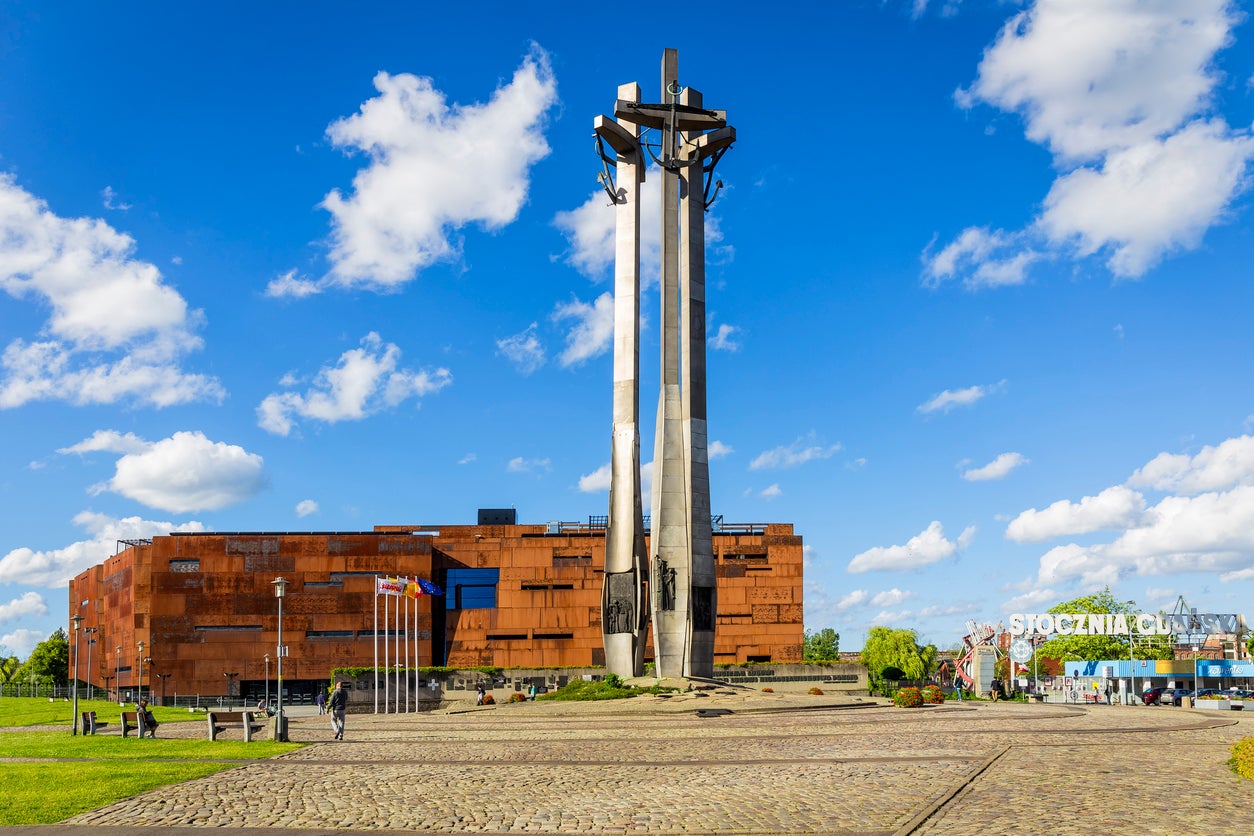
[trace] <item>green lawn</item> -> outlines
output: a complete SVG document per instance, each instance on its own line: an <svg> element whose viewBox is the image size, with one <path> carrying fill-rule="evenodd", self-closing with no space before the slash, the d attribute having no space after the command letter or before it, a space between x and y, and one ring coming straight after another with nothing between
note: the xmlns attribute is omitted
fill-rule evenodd
<svg viewBox="0 0 1254 836"><path fill-rule="evenodd" d="M46 698L18 697L2 697L0 701L0 727L43 725L64 725L69 732L74 705L71 701L59 700L50 701ZM113 701L79 699L79 712L96 711L98 721L107 722L113 729L118 725L121 710L134 711L136 706L130 702L122 709ZM182 722L193 720L204 722L204 713L189 712L186 708L162 707L151 707L157 723Z"/></svg>
<svg viewBox="0 0 1254 836"><path fill-rule="evenodd" d="M27 731L0 733L0 758L66 759L29 762L4 762L0 767L0 826L51 823L152 789L230 769L248 760L266 758L301 748L305 744L293 743L226 741L123 738L117 735L73 736L67 732Z"/></svg>

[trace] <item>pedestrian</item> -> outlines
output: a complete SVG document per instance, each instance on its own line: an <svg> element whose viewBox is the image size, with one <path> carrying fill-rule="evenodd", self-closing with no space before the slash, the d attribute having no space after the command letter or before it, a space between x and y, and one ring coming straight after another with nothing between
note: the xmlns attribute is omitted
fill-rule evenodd
<svg viewBox="0 0 1254 836"><path fill-rule="evenodd" d="M319 715L326 715L326 690L320 686L318 692L316 700L318 709Z"/></svg>
<svg viewBox="0 0 1254 836"><path fill-rule="evenodd" d="M1105 698L1107 705L1111 704L1112 689L1109 683L1107 683L1104 690Z"/></svg>
<svg viewBox="0 0 1254 836"><path fill-rule="evenodd" d="M528 690L528 701L534 701L537 693L537 689L535 683L530 683Z"/></svg>
<svg viewBox="0 0 1254 836"><path fill-rule="evenodd" d="M332 720L332 727L335 732L335 739L343 740L347 702L347 692L344 686L345 682L341 679L337 684L330 697L329 708Z"/></svg>
<svg viewBox="0 0 1254 836"><path fill-rule="evenodd" d="M486 694L484 686L479 684L476 690L476 705L483 705Z"/></svg>

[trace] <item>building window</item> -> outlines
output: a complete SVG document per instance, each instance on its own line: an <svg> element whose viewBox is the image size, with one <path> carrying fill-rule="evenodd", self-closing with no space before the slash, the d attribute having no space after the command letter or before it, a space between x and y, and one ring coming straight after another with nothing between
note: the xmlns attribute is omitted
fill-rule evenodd
<svg viewBox="0 0 1254 836"><path fill-rule="evenodd" d="M446 609L490 609L497 607L496 594L500 571L496 568L458 568L447 570L445 590Z"/></svg>
<svg viewBox="0 0 1254 836"><path fill-rule="evenodd" d="M263 629L261 625L196 625L193 630L201 632L219 632L232 631L259 632Z"/></svg>
<svg viewBox="0 0 1254 836"><path fill-rule="evenodd" d="M569 640L574 638L573 633L545 633L535 632L533 634L533 638L538 640L542 639L557 640Z"/></svg>
<svg viewBox="0 0 1254 836"><path fill-rule="evenodd" d="M486 641L524 641L528 640L528 637L525 633L521 634L497 634L489 633L486 637Z"/></svg>
<svg viewBox="0 0 1254 836"><path fill-rule="evenodd" d="M305 633L306 639L352 639L356 636L355 631L351 630L310 630Z"/></svg>

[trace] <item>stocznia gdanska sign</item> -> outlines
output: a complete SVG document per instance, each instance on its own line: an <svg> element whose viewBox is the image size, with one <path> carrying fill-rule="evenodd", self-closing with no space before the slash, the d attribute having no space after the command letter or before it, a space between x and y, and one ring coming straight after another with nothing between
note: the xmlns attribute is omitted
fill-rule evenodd
<svg viewBox="0 0 1254 836"><path fill-rule="evenodd" d="M1244 630L1243 620L1236 614L1194 614L1063 614L1057 613L1035 614L1014 614L1010 616L1008 630L1013 635L1036 634L1083 635L1128 635L1130 631L1148 635L1166 635L1174 633L1213 634L1233 634Z"/></svg>

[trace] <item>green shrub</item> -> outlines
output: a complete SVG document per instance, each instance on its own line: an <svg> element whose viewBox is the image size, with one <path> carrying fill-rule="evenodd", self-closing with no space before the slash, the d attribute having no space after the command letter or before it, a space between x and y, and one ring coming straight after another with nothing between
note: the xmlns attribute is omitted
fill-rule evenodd
<svg viewBox="0 0 1254 836"><path fill-rule="evenodd" d="M923 703L923 698L919 689L915 687L906 687L898 690L893 697L894 704L899 707L909 708L920 707Z"/></svg>
<svg viewBox="0 0 1254 836"><path fill-rule="evenodd" d="M930 704L943 704L946 700L944 693L938 686L932 685L928 685L920 691L923 702Z"/></svg>
<svg viewBox="0 0 1254 836"><path fill-rule="evenodd" d="M1233 772L1249 780L1254 781L1254 737L1247 737L1235 744L1232 750L1233 754L1228 763Z"/></svg>

